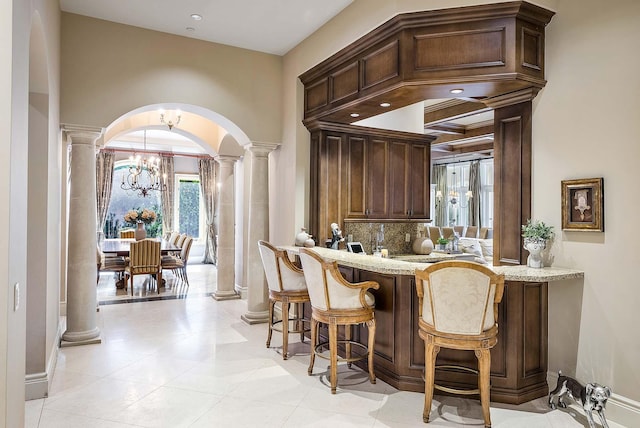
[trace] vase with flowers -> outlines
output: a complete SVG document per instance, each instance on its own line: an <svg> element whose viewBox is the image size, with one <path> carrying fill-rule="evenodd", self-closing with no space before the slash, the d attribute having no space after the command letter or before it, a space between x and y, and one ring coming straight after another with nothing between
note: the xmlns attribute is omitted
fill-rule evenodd
<svg viewBox="0 0 640 428"><path fill-rule="evenodd" d="M535 268L543 268L543 263L541 253L546 247L548 242L553 236L553 226L549 226L541 221L533 221L529 218L526 225L522 225L522 236L524 239L524 248L530 253L527 260L527 266Z"/></svg>
<svg viewBox="0 0 640 428"><path fill-rule="evenodd" d="M136 227L135 233L134 235L136 240L146 239L146 231L145 226L152 223L156 221L157 216L154 210L144 208L146 209L129 210L124 216L124 222L132 226Z"/></svg>

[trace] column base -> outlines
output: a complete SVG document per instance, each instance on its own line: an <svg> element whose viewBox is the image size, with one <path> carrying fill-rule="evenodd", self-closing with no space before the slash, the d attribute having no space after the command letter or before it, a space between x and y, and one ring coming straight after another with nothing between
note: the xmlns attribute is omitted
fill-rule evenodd
<svg viewBox="0 0 640 428"><path fill-rule="evenodd" d="M240 299L240 295L235 292L236 291L215 291L211 296L214 300L219 301L229 300Z"/></svg>
<svg viewBox="0 0 640 428"><path fill-rule="evenodd" d="M263 323L267 323L269 319L269 315L268 311L258 312L250 312L250 311L241 316L241 319L245 322L250 325Z"/></svg>
<svg viewBox="0 0 640 428"><path fill-rule="evenodd" d="M90 344L101 343L100 331L97 326L94 329L86 331L74 332L68 330L62 335L61 340L61 346L69 346Z"/></svg>

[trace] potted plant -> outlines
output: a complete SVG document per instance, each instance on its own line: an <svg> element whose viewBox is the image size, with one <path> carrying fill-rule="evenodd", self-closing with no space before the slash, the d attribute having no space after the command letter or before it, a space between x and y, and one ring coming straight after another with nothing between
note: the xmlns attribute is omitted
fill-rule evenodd
<svg viewBox="0 0 640 428"><path fill-rule="evenodd" d="M439 237L437 241L437 249L440 251L445 251L446 249L446 247L449 242L449 240L443 237Z"/></svg>
<svg viewBox="0 0 640 428"><path fill-rule="evenodd" d="M529 218L526 225L522 225L522 236L524 239L524 248L530 253L527 260L527 265L530 267L539 268L543 267L541 252L546 248L547 242L554 236L553 226L548 226L542 221L533 221Z"/></svg>

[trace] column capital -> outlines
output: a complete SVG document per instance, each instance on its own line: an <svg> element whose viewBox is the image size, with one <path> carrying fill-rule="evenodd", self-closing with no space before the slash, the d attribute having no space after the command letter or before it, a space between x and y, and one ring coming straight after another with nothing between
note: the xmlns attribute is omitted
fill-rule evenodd
<svg viewBox="0 0 640 428"><path fill-rule="evenodd" d="M61 124L61 128L64 133L71 139L71 144L94 144L97 139L103 134L104 128L88 126L67 124Z"/></svg>
<svg viewBox="0 0 640 428"><path fill-rule="evenodd" d="M254 156L259 157L268 157L269 153L276 149L280 146L280 143L255 142L254 142L252 142L246 146L245 145L246 149L250 151Z"/></svg>
<svg viewBox="0 0 640 428"><path fill-rule="evenodd" d="M221 164L225 163L228 164L232 164L241 158L239 156L225 155L216 155L215 157L214 155L214 160Z"/></svg>

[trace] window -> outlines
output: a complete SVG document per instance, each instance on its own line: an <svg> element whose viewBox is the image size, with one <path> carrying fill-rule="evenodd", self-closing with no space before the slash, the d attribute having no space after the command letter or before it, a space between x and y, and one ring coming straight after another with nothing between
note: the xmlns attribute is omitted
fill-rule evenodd
<svg viewBox="0 0 640 428"><path fill-rule="evenodd" d="M157 217L156 221L146 226L147 237L161 237L162 231L161 192L154 191L150 192L146 197L141 197L135 192L121 189L122 180L128 175L129 160L115 161L114 169L111 198L103 230L106 238L118 238L120 230L130 228L132 226L125 224L123 218L126 212L133 209L137 210L145 208L155 210Z"/></svg>
<svg viewBox="0 0 640 428"><path fill-rule="evenodd" d="M205 219L203 202L200 191L200 187L199 176L195 174L175 174L175 208L174 221L178 232L187 234L195 239L199 239L204 236L205 224Z"/></svg>
<svg viewBox="0 0 640 428"><path fill-rule="evenodd" d="M481 197L481 227L493 227L494 192L493 188L494 174L494 164L493 159L480 160Z"/></svg>

